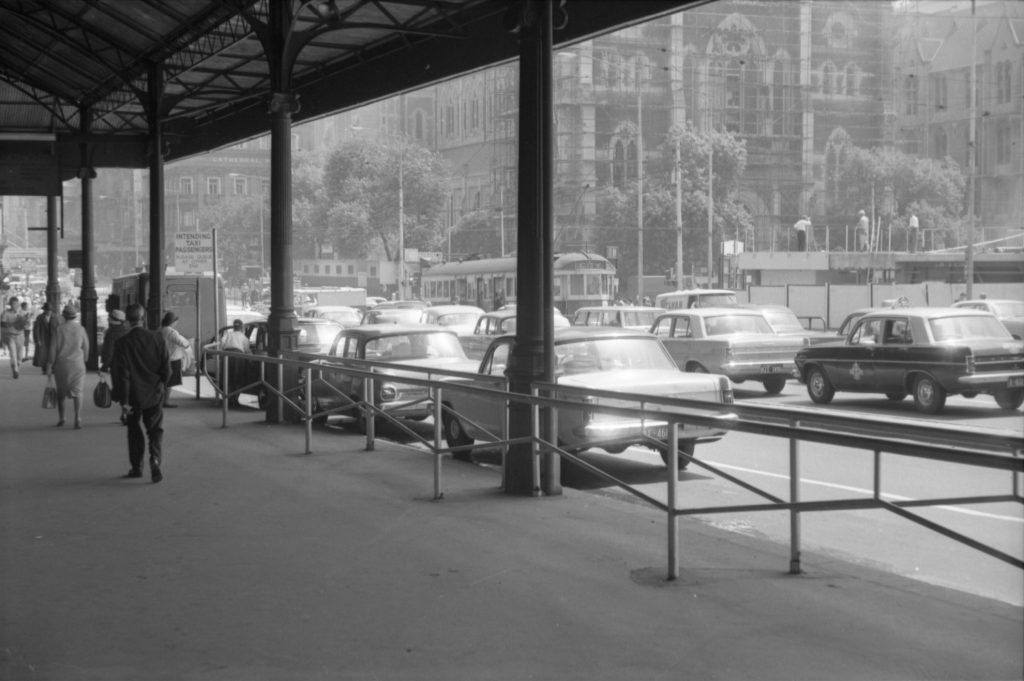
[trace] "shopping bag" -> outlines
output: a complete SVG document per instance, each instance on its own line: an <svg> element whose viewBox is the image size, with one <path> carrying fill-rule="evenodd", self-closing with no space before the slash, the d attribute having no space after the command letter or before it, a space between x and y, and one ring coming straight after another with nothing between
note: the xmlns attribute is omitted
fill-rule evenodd
<svg viewBox="0 0 1024 681"><path fill-rule="evenodd" d="M103 408L108 408L112 405L111 389L105 378L101 374L100 381L96 386L93 393L93 400L96 407Z"/></svg>
<svg viewBox="0 0 1024 681"><path fill-rule="evenodd" d="M47 409L54 409L57 405L57 392L53 380L52 375L49 375L46 387L45 386L42 401L42 408Z"/></svg>
<svg viewBox="0 0 1024 681"><path fill-rule="evenodd" d="M182 376L195 376L197 373L197 368L195 360L195 353L191 344L189 347L185 349L185 356L182 361Z"/></svg>

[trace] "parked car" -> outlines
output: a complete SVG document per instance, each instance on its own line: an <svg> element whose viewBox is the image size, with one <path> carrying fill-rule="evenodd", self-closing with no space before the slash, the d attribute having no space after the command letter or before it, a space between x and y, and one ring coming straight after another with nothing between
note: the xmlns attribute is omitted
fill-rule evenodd
<svg viewBox="0 0 1024 681"><path fill-rule="evenodd" d="M865 314L856 322L843 342L802 348L795 356L798 370L812 400L819 404L829 404L837 391L885 394L890 401L901 401L909 394L913 395L916 408L923 413L934 414L942 410L948 395L959 394L971 398L980 393L992 394L1001 408L1015 411L1024 401L1024 342L1014 339L994 315L982 311L952 307L948 308L910 308L873 311Z"/></svg>
<svg viewBox="0 0 1024 681"><path fill-rule="evenodd" d="M870 312L877 310L879 308L863 308L852 311L848 314L841 323L836 332L833 341L841 340L846 338L856 322L864 315Z"/></svg>
<svg viewBox="0 0 1024 681"><path fill-rule="evenodd" d="M559 385L690 399L722 404L731 404L733 397L729 381L724 376L687 374L678 370L662 345L648 333L622 329L569 327L555 330L554 349L557 362L556 381ZM632 445L651 446L647 436L664 442L667 438L667 422L659 419L647 420L589 411L584 404L601 404L601 400L589 397L579 409L560 408L558 415L558 439L566 449L575 451L598 445L610 453L618 453ZM457 447L494 439L489 433L500 433L504 409L504 399L450 389L445 393L444 432L449 446ZM478 374L491 377L504 377L514 336L505 335L492 340L478 368ZM692 455L696 443L717 441L726 431L688 424L680 428L679 450ZM669 449L663 445L656 448L666 461ZM681 467L689 462L680 456Z"/></svg>
<svg viewBox="0 0 1024 681"><path fill-rule="evenodd" d="M460 336L460 340L468 357L478 360L482 358L487 348L495 337L503 335L510 335L516 333L517 315L515 305L504 306L501 310L484 313L478 320L471 334ZM570 322L557 308L553 308L553 328L557 329L571 326Z"/></svg>
<svg viewBox="0 0 1024 681"><path fill-rule="evenodd" d="M425 308L421 312L419 323L440 325L456 332L459 337L472 333L479 318L484 313L484 309L469 305L451 304L453 305L437 305Z"/></svg>
<svg viewBox="0 0 1024 681"><path fill-rule="evenodd" d="M953 307L984 310L993 314L1000 320L1010 333L1019 339L1024 339L1024 301L1005 299L985 299L957 301Z"/></svg>
<svg viewBox="0 0 1024 681"><path fill-rule="evenodd" d="M466 358L455 332L437 326L392 324L377 324L346 328L340 331L326 354L326 360L370 360L419 367L439 368L468 372L475 371L477 363ZM397 368L381 371L383 377L375 382L374 404L393 415L418 420L433 413L428 388L404 383L399 380L403 375L422 376L421 372L403 370ZM341 365L325 361L318 372L311 388L314 412L318 412L362 402L364 380L345 372ZM362 428L365 424L353 408L349 413L357 417L357 424Z"/></svg>
<svg viewBox="0 0 1024 681"><path fill-rule="evenodd" d="M655 306L668 310L679 309L687 309L695 307L720 307L736 305L738 301L734 292L727 289L688 289L662 293L657 295L654 302Z"/></svg>
<svg viewBox="0 0 1024 681"><path fill-rule="evenodd" d="M806 343L802 337L777 335L760 312L740 307L727 308L693 308L682 310L672 310L659 315L651 330L664 344L680 369L692 372L707 372L724 374L737 383L749 380L760 381L769 395L782 392L788 378L796 377L794 359L795 353Z"/></svg>
<svg viewBox="0 0 1024 681"><path fill-rule="evenodd" d="M296 320L299 333L295 350L306 353L323 353L330 348L331 341L343 328L340 324L329 320L300 317ZM244 332L249 340L253 355L266 355L268 346L268 328L266 319L243 323ZM206 350L216 350L219 346L219 338L232 326L225 326L220 329L215 337L208 339L198 360L201 368L208 374L213 381L217 381L218 363L207 359ZM242 386L260 381L260 362L246 359L244 372L237 375L231 371L231 381L243 380ZM245 394L257 395L259 407L264 409L267 395L265 390L261 385L244 390ZM228 362L243 361L231 357ZM236 383L231 389L239 387Z"/></svg>
<svg viewBox="0 0 1024 681"><path fill-rule="evenodd" d="M835 334L825 331L815 331L805 328L796 314L789 307L782 305L772 305L748 304L741 307L751 309L761 313L776 334L784 336L798 337L806 340L806 344L814 344L826 342L832 342L836 340Z"/></svg>
<svg viewBox="0 0 1024 681"><path fill-rule="evenodd" d="M363 312L355 307L347 306L318 305L307 308L303 314L304 317L327 319L337 322L345 327L356 326L360 324L363 317Z"/></svg>
<svg viewBox="0 0 1024 681"><path fill-rule="evenodd" d="M665 311L663 308L638 306L616 305L612 306L595 306L581 307L573 314L572 326L606 326L646 331L650 328L658 314Z"/></svg>

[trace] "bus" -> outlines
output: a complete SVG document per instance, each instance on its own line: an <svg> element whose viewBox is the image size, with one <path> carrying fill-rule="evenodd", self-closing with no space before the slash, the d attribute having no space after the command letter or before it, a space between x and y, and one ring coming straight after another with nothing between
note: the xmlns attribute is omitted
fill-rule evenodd
<svg viewBox="0 0 1024 681"><path fill-rule="evenodd" d="M460 303L474 305L488 311L516 302L517 292L516 270L517 260L515 256L498 258L487 258L435 265L423 271L420 280L422 298L432 304ZM556 253L553 265L553 305L565 315L572 315L579 307L611 305L617 297L618 283L615 266L606 258L596 254L583 252Z"/></svg>

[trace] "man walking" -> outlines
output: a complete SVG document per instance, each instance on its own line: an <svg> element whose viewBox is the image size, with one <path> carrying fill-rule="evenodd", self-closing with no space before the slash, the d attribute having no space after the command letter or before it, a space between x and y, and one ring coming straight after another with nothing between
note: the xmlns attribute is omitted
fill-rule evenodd
<svg viewBox="0 0 1024 681"><path fill-rule="evenodd" d="M25 318L20 310L17 297L10 297L9 302L9 307L0 314L0 338L4 347L8 352L13 378L19 378L20 363L24 352L24 330Z"/></svg>
<svg viewBox="0 0 1024 681"><path fill-rule="evenodd" d="M159 483L163 478L161 469L162 455L162 428L164 396L171 373L168 349L162 336L145 328L145 309L138 303L129 306L125 313L127 322L132 329L115 342L111 370L113 399L130 409L128 417L128 447L131 468L124 478L142 478L142 465L148 436L152 483Z"/></svg>
<svg viewBox="0 0 1024 681"><path fill-rule="evenodd" d="M915 253L917 250L919 235L919 220L914 211L911 211L908 221L908 253Z"/></svg>
<svg viewBox="0 0 1024 681"><path fill-rule="evenodd" d="M866 215L864 210L860 210L858 214L859 218L855 229L856 247L856 251L865 251L869 250L869 239L870 223L869 219Z"/></svg>
<svg viewBox="0 0 1024 681"><path fill-rule="evenodd" d="M807 231L811 226L811 222L808 216L804 215L793 226L797 239L797 246L796 250L799 252L803 252L807 250Z"/></svg>

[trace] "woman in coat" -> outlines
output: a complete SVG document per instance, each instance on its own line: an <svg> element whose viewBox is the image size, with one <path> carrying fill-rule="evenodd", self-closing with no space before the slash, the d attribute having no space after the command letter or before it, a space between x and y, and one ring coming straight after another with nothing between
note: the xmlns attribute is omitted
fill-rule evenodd
<svg viewBox="0 0 1024 681"><path fill-rule="evenodd" d="M56 381L58 418L57 427L65 424L64 400L69 397L73 400L75 428L81 429L81 412L86 366L85 362L89 352L89 340L86 331L77 321L78 311L71 305L67 305L62 312L64 320L55 330L49 346L48 366Z"/></svg>

